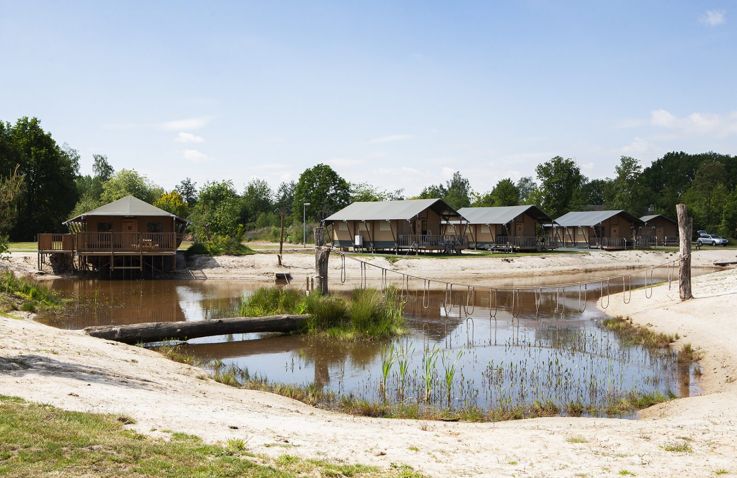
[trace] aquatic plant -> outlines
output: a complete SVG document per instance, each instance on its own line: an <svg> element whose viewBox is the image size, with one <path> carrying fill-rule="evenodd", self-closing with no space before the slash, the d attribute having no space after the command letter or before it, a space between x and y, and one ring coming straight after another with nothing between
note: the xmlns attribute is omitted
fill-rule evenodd
<svg viewBox="0 0 737 478"><path fill-rule="evenodd" d="M242 300L239 313L244 316L255 316L296 313L308 315L307 330L311 333L324 332L335 338L353 338L357 337L384 338L403 333L404 316L402 303L395 288L388 288L383 293L374 289L355 290L349 299L337 296L324 296L317 294L306 295L302 292L294 289L270 287L257 289L252 295Z"/></svg>
<svg viewBox="0 0 737 478"><path fill-rule="evenodd" d="M400 343L397 355L397 361L399 378L398 383L398 395L400 403L404 401L407 376L408 370L409 370L410 358L414 350L414 347L410 341L404 341Z"/></svg>
<svg viewBox="0 0 737 478"><path fill-rule="evenodd" d="M447 398L447 406L451 408L452 398L452 387L456 369L457 362L463 357L463 350L459 350L456 355L455 360L453 360L449 353L445 352L441 355L441 362L443 366Z"/></svg>
<svg viewBox="0 0 737 478"><path fill-rule="evenodd" d="M424 389L424 401L429 402L432 392L433 384L435 376L436 363L440 350L436 345L431 349L427 346L423 351L422 366Z"/></svg>
<svg viewBox="0 0 737 478"><path fill-rule="evenodd" d="M395 359L395 353L393 344L388 347L383 347L381 354L381 366L382 376L381 380L380 391L382 395L384 401L386 401L387 396L386 395L388 378Z"/></svg>

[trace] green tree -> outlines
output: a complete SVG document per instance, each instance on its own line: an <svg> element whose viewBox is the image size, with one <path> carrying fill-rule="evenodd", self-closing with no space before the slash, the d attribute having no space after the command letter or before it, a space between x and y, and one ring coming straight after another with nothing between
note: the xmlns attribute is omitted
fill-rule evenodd
<svg viewBox="0 0 737 478"><path fill-rule="evenodd" d="M540 195L541 207L554 218L558 217L567 212L576 206L580 206L579 202L582 201L581 190L584 180L579 167L573 159L557 156L546 162L538 165L536 169L537 177L540 182Z"/></svg>
<svg viewBox="0 0 737 478"><path fill-rule="evenodd" d="M598 206L610 208L612 203L613 187L613 180L606 178L604 179L595 179L587 181L582 184L580 193L581 203L585 206Z"/></svg>
<svg viewBox="0 0 737 478"><path fill-rule="evenodd" d="M403 190L387 191L381 190L367 183L351 183L351 202L366 202L381 201L398 200L403 199Z"/></svg>
<svg viewBox="0 0 737 478"><path fill-rule="evenodd" d="M329 165L319 164L302 172L294 189L293 215L295 222L302 222L303 206L306 202L311 204L306 208L307 219L311 221L319 220L350 204L350 187L347 181L337 174Z"/></svg>
<svg viewBox="0 0 737 478"><path fill-rule="evenodd" d="M108 162L107 156L100 154L93 154L93 172L96 178L99 178L101 182L109 181L113 175L115 171L112 165Z"/></svg>
<svg viewBox="0 0 737 478"><path fill-rule="evenodd" d="M18 199L18 214L23 220L17 221L10 233L10 237L15 240L32 240L37 233L58 231L62 229L62 221L67 218L77 200L77 193L75 184L77 157L59 147L49 132L44 131L38 119L25 117L17 120L15 124L0 122L0 174L8 176L18 165L18 173L24 177L24 187Z"/></svg>
<svg viewBox="0 0 737 478"><path fill-rule="evenodd" d="M699 166L692 184L683 195L683 200L693 216L695 229L706 229L713 232L721 225L723 217L723 210L730 195L725 179L726 171L725 165L718 161L712 160L704 162Z"/></svg>
<svg viewBox="0 0 737 478"><path fill-rule="evenodd" d="M735 187L726 199L722 212L722 216L718 231L722 236L736 238L737 236L737 187Z"/></svg>
<svg viewBox="0 0 737 478"><path fill-rule="evenodd" d="M273 217L274 207L273 193L267 182L261 179L254 179L248 183L244 191L242 198L241 221L250 226L263 227L270 222L262 219L267 216ZM258 221L260 217L262 220Z"/></svg>
<svg viewBox="0 0 737 478"><path fill-rule="evenodd" d="M16 167L11 174L6 177L0 176L0 256L7 251L7 235L14 226L18 216L18 200L23 190L24 182L24 177L18 173L19 167Z"/></svg>
<svg viewBox="0 0 737 478"><path fill-rule="evenodd" d="M168 212L176 215L182 218L187 218L189 211L189 207L177 190L176 190L162 194L159 198L154 201L153 205Z"/></svg>
<svg viewBox="0 0 737 478"><path fill-rule="evenodd" d="M283 211L285 215L290 215L295 201L294 198L294 193L296 186L294 181L280 183L275 196L275 209L278 211Z"/></svg>
<svg viewBox="0 0 737 478"><path fill-rule="evenodd" d="M446 193L443 199L452 207L456 209L469 206L472 193L469 180L461 175L457 170L446 184Z"/></svg>
<svg viewBox="0 0 737 478"><path fill-rule="evenodd" d="M109 180L103 183L103 190L100 198L103 203L108 203L122 198L130 194L135 197L151 204L159 197L163 194L163 189L149 181L146 177L141 175L135 170L122 169L114 174Z"/></svg>
<svg viewBox="0 0 737 478"><path fill-rule="evenodd" d="M473 205L477 207L486 206L513 206L519 204L520 198L519 190L513 181L508 177L497 182L494 188L488 193L477 198Z"/></svg>
<svg viewBox="0 0 737 478"><path fill-rule="evenodd" d="M537 194L538 187L532 177L522 177L517 181L515 185L519 193L519 200L520 204L536 204L533 199Z"/></svg>
<svg viewBox="0 0 737 478"><path fill-rule="evenodd" d="M626 156L621 156L619 164L615 167L616 175L613 181L611 190L613 194L611 201L611 207L614 209L621 209L626 210L638 216L645 212L644 196L640 179L642 172L642 168L638 160L634 158Z"/></svg>
<svg viewBox="0 0 737 478"><path fill-rule="evenodd" d="M424 188L420 195L416 196L417 199L430 199L437 198L442 199L452 207L458 209L471 205L471 198L473 194L471 189L469 180L461 175L460 171L455 171L452 176L445 184L433 185Z"/></svg>
<svg viewBox="0 0 737 478"><path fill-rule="evenodd" d="M447 191L444 185L441 184L437 185L431 185L424 188L418 196L415 196L415 199L441 199L446 197Z"/></svg>
<svg viewBox="0 0 737 478"><path fill-rule="evenodd" d="M231 181L207 182L200 191L198 200L190 216L193 225L195 236L198 241L207 241L217 235L229 237L240 238L243 228L240 223L241 199L238 195Z"/></svg>
<svg viewBox="0 0 737 478"><path fill-rule="evenodd" d="M192 181L188 176L178 184L175 189L180 195L187 203L191 208L196 203L197 199L197 189L196 182Z"/></svg>

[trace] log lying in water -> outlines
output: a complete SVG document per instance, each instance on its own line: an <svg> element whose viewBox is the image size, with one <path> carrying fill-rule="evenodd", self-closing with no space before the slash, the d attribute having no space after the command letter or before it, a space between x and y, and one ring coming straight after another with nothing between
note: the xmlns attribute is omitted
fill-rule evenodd
<svg viewBox="0 0 737 478"><path fill-rule="evenodd" d="M156 322L111 326L94 326L85 328L84 331L91 336L129 344L148 343L172 339L183 340L201 337L241 333L272 332L288 333L302 330L306 325L307 315L277 315L261 317L241 317L198 321Z"/></svg>

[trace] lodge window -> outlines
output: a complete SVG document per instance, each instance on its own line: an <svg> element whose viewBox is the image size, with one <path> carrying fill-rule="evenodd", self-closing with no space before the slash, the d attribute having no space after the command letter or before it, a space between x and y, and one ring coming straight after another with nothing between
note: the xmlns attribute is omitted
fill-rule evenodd
<svg viewBox="0 0 737 478"><path fill-rule="evenodd" d="M347 223L341 222L337 225L338 227L336 228L340 231L348 231Z"/></svg>
<svg viewBox="0 0 737 478"><path fill-rule="evenodd" d="M97 224L97 232L108 232L112 231L112 223L104 222L100 222L98 223Z"/></svg>
<svg viewBox="0 0 737 478"><path fill-rule="evenodd" d="M386 221L383 221L379 223L379 231L391 231L391 227L390 223Z"/></svg>
<svg viewBox="0 0 737 478"><path fill-rule="evenodd" d="M147 224L147 232L152 233L158 233L163 232L163 227L161 223L155 222L150 222L148 223Z"/></svg>

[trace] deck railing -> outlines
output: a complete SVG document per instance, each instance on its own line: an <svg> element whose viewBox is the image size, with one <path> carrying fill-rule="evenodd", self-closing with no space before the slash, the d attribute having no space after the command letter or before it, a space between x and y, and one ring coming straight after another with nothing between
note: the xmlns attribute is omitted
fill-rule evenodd
<svg viewBox="0 0 737 478"><path fill-rule="evenodd" d="M156 233L140 232L82 232L75 234L53 234L43 233L38 235L38 251L77 251L82 253L103 252L138 252L142 253L164 251L176 251L178 244L177 233L173 232Z"/></svg>
<svg viewBox="0 0 737 478"><path fill-rule="evenodd" d="M465 239L461 237L453 235L441 235L419 234L410 234L408 235L399 235L399 239L398 243L400 247L419 249L427 248L438 249L457 248L465 245Z"/></svg>
<svg viewBox="0 0 737 478"><path fill-rule="evenodd" d="M75 247L75 239L73 234L53 233L40 233L38 236L38 251L73 251Z"/></svg>

